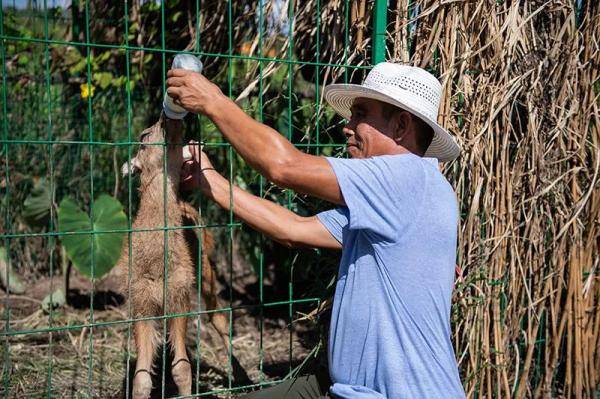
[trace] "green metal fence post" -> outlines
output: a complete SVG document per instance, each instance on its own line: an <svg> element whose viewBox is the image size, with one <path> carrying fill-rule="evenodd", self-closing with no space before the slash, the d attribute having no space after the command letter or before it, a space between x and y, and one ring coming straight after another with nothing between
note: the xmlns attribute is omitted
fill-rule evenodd
<svg viewBox="0 0 600 399"><path fill-rule="evenodd" d="M372 41L372 63L375 64L385 61L386 49L386 36L387 14L387 0L376 0L374 6L373 34Z"/></svg>

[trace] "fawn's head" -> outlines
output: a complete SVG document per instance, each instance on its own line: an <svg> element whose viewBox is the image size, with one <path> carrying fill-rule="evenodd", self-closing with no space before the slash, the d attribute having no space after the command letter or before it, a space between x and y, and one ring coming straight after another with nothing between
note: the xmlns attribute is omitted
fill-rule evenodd
<svg viewBox="0 0 600 399"><path fill-rule="evenodd" d="M122 173L124 177L131 173L133 175L137 173L141 174L143 179L164 171L163 163L164 157L164 149L167 148L167 171L168 175L177 174L173 177L178 177L183 161L182 143L183 137L183 122L180 120L169 119L161 117L158 122L143 131L139 137L140 146L136 155L131 160L130 164L124 163L122 167Z"/></svg>

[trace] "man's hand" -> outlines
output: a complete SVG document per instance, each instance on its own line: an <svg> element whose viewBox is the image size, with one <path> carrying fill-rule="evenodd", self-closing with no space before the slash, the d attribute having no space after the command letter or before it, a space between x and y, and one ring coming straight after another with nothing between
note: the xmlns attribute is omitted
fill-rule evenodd
<svg viewBox="0 0 600 399"><path fill-rule="evenodd" d="M173 69L168 71L167 78L167 94L174 99L174 102L190 112L198 114L209 114L213 106L217 104L219 100L225 97L219 88L208 80L202 74L182 69Z"/></svg>
<svg viewBox="0 0 600 399"><path fill-rule="evenodd" d="M185 191L192 191L200 188L204 195L213 198L213 195L211 187L211 182L214 183L214 179L225 179L215 171L212 164L207 156L202 150L196 141L190 141L188 146L192 158L183 163L180 179L180 188Z"/></svg>

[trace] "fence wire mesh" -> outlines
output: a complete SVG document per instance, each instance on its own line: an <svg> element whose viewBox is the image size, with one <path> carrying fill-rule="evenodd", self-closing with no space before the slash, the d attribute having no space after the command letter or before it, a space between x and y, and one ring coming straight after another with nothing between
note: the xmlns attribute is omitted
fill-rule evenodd
<svg viewBox="0 0 600 399"><path fill-rule="evenodd" d="M321 93L324 69L342 68L347 82L350 71L365 68L348 63L349 23L343 22L343 63L321 61L321 3L311 10L292 2L255 2L242 5L229 1L217 6L208 2L143 2L105 3L78 0L71 2L3 2L0 23L2 46L2 145L4 165L3 244L6 251L5 285L11 286L12 269L25 270L24 258L31 262L28 278L44 278L45 303L32 317L23 319L19 304L23 297L7 289L4 304L3 359L3 396L112 396L119 393L130 397L134 365L133 322L153 320L160 324L162 344L154 368L159 378L158 397L173 396L169 382L168 319L186 316L195 320L194 355L194 396L225 396L257 386L270 385L293 375L322 348L320 343L294 354L298 334L293 330L299 318L321 304L322 296L294 292L293 268L299 253L285 253L285 295L265 294L265 269L272 269L265 262L264 239L255 239L252 256L258 291L254 300L236 300L234 288L224 289L227 299L219 309L204 309L202 303L202 245L198 246L196 310L181 314L168 310L169 236L185 229L196 230L201 242L205 229L219 238L223 285L234 287L235 236L242 226L232 214L214 216L219 222L188 226L171 226L168 222L168 201L164 201L164 225L141 229L132 228L139 199L134 178L119 179L118 163L125 160L130 165L140 143L136 135L157 116L170 62L175 53L198 55L206 65L205 73L216 75L226 94L260 121L269 122L301 149L321 155L342 146L329 136L323 141ZM104 272L97 271L103 236L124 235L129 258L134 254L131 236L163 231L164 262L163 315L151 317L133 317L130 301L101 297L113 294ZM251 185L255 191L297 211L307 211L291 191L272 193L273 188L260 176L250 173L204 117L198 117L189 122L190 137L200 141L209 153L213 152L232 184ZM245 364L253 378L235 382L233 362L237 362L234 330L237 311L252 313L258 330L249 334L257 341L255 364ZM229 350L224 357L207 350L204 317L213 313L225 313L229 321ZM103 227L93 219L101 193L110 193L125 204L128 225L120 228ZM73 198L89 217L89 227L74 231L59 230L57 213L65 197ZM285 317L279 316L278 334L269 333L266 347L283 346L287 355L275 372L265 372L265 356L275 357L265 348L264 333L274 308L285 309ZM88 276L72 270L71 254L62 244L66 236L75 236L86 243ZM316 51L310 60L298 56L294 33L299 15L305 29L316 23L316 35L308 45ZM19 203L27 205L36 189L42 194L36 221L24 221ZM42 342L27 360L19 357L31 337ZM206 221L217 213L200 198L194 198ZM106 370L122 354L118 368L123 383ZM74 340L72 359L65 363L65 340ZM304 80L300 72L303 67L313 68L314 83ZM184 47L178 38L182 25L188 30ZM340 5L347 20L351 7L349 1ZM210 30L215 18L218 13L219 34ZM78 309L79 317L71 317L65 305ZM30 259L31 251L39 251L39 259ZM217 35L221 38L217 46L209 46ZM105 342L114 345L107 356ZM122 345L109 336L122 336ZM204 376L220 371L219 378ZM248 31L237 35L241 25ZM245 168L241 179L237 168Z"/></svg>

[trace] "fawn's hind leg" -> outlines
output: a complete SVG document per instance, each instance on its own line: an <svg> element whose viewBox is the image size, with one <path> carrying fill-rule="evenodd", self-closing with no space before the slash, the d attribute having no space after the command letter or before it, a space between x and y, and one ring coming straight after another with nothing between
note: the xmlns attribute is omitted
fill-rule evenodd
<svg viewBox="0 0 600 399"><path fill-rule="evenodd" d="M191 395L192 380L191 365L188 357L186 351L185 341L187 328L187 317L180 317L169 320L169 336L174 358L172 365L172 371L173 379L177 386L180 396Z"/></svg>
<svg viewBox="0 0 600 399"><path fill-rule="evenodd" d="M139 321L134 323L134 334L137 351L137 357L135 375L133 382L133 399L144 399L149 398L152 388L152 380L151 376L153 359L156 345L156 331L153 321Z"/></svg>
<svg viewBox="0 0 600 399"><path fill-rule="evenodd" d="M219 303L216 290L216 285L215 274L211 264L208 259L204 254L202 264L202 294L208 310L218 309ZM225 313L221 312L209 314L210 321L221 337L227 350L229 351L229 323L228 318Z"/></svg>

